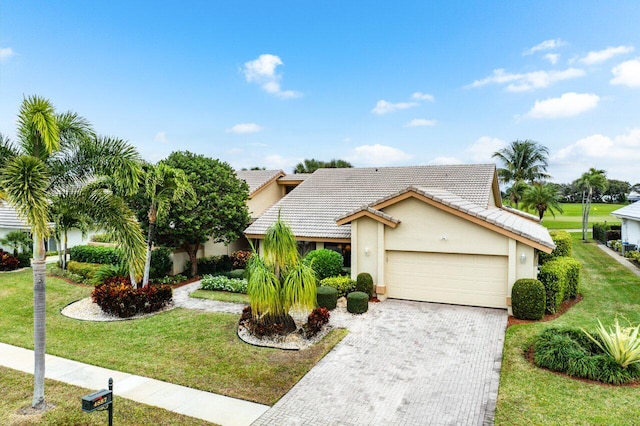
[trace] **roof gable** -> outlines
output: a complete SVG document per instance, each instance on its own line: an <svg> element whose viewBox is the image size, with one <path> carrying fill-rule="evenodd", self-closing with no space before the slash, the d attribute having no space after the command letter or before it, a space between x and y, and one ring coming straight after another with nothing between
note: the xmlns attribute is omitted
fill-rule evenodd
<svg viewBox="0 0 640 426"><path fill-rule="evenodd" d="M621 208L611 212L610 214L615 217L628 219L640 221L640 200L634 203Z"/></svg>
<svg viewBox="0 0 640 426"><path fill-rule="evenodd" d="M236 176L240 179L244 180L249 185L249 193L251 197L269 184L271 182L286 174L281 170L241 170L236 172Z"/></svg>

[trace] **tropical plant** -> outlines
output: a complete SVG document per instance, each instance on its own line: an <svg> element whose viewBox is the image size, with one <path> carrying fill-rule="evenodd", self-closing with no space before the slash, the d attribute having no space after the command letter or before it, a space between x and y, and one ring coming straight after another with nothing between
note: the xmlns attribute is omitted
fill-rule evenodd
<svg viewBox="0 0 640 426"><path fill-rule="evenodd" d="M54 223L54 233L58 241L62 241L62 252L60 258L59 264L62 269L67 269L68 240L68 231L74 228L80 230L84 238L92 225L92 219L84 212L77 209L76 198L67 193L63 193L52 197L50 209L52 218Z"/></svg>
<svg viewBox="0 0 640 426"><path fill-rule="evenodd" d="M77 211L84 211L95 220L100 220L104 228L113 230L122 248L130 270L142 272L144 264L144 239L139 226L132 213L115 194L86 188L104 175L112 175L117 186L122 192L137 187L140 171L138 154L131 146L117 139L97 138L87 120L71 112L56 114L53 106L48 100L35 96L24 98L18 116L17 145L4 137L0 139L0 186L8 201L31 228L34 244L32 267L34 284L34 389L32 408L45 409L44 388L45 346L46 337L45 322L46 305L45 300L45 259L44 238L50 234L51 198L53 194L76 193Z"/></svg>
<svg viewBox="0 0 640 426"><path fill-rule="evenodd" d="M278 217L277 221L267 230L263 243L263 258L254 252L247 265L248 277L247 293L249 296L253 321L258 323L283 325L283 332L290 332L296 329L295 324L289 314L290 309L301 311L310 311L314 308L316 301L316 276L313 270L302 262L298 253L296 240L290 228Z"/></svg>
<svg viewBox="0 0 640 426"><path fill-rule="evenodd" d="M616 318L612 328L606 329L599 319L595 333L596 337L583 329L582 330L587 336L591 340L606 353L612 357L621 367L626 368L633 364L640 364L640 325L625 327L620 326L618 318Z"/></svg>
<svg viewBox="0 0 640 426"><path fill-rule="evenodd" d="M511 203L512 203L517 210L519 207L519 203L523 196L525 191L529 188L529 185L523 181L516 181L505 191Z"/></svg>
<svg viewBox="0 0 640 426"><path fill-rule="evenodd" d="M352 168L353 166L348 162L344 160L338 159L333 159L327 162L314 159L305 159L304 161L297 164L294 169L294 174L301 173L312 173L318 169L323 168Z"/></svg>
<svg viewBox="0 0 640 426"><path fill-rule="evenodd" d="M154 166L148 166L145 171L145 194L150 201L150 204L147 216L149 221L146 258L142 286L145 287L149 285L149 279L151 260L151 255L153 248L153 240L155 236L155 228L158 217L164 217L168 212L172 203L184 197L194 197L195 194L183 170L174 168L160 162Z"/></svg>
<svg viewBox="0 0 640 426"><path fill-rule="evenodd" d="M589 214L594 191L604 192L607 187L606 171L593 168L591 168L586 172L577 180L577 184L582 191L582 237L583 241L587 241L588 225Z"/></svg>
<svg viewBox="0 0 640 426"><path fill-rule="evenodd" d="M536 181L546 179L550 177L546 172L548 165L548 148L534 141L528 140L517 140L512 142L506 147L494 153L491 157L499 159L503 163L504 167L497 170L499 179L503 183L522 181L532 183Z"/></svg>
<svg viewBox="0 0 640 426"><path fill-rule="evenodd" d="M530 210L536 210L541 221L546 211L550 211L555 218L555 212L564 213L560 203L560 196L557 191L556 188L548 184L534 183L525 190L522 196L522 204L525 209Z"/></svg>
<svg viewBox="0 0 640 426"><path fill-rule="evenodd" d="M25 232L21 231L12 231L7 233L4 238L0 238L0 244L11 247L13 250L13 256L17 258L19 250L26 252L30 251L33 244L31 237Z"/></svg>

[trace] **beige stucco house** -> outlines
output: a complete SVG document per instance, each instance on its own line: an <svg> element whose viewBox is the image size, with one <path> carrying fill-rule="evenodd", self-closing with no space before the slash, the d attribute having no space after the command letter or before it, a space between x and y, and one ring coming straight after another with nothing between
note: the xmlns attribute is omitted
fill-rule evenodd
<svg viewBox="0 0 640 426"><path fill-rule="evenodd" d="M343 254L354 278L361 272L368 272L373 276L378 296L414 300L502 308L509 308L512 285L517 279L537 277L537 251L552 252L554 244L546 228L541 225L537 217L502 206L495 165L477 165L431 166L339 169L321 169L309 176L287 195L269 208L245 230L245 237L259 241L280 213L282 218L291 228L304 251L316 248L330 248Z"/></svg>

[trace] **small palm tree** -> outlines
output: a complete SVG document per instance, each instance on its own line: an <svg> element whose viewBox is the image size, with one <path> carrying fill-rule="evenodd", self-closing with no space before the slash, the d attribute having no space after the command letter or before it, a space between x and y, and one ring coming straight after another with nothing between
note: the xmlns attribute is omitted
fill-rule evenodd
<svg viewBox="0 0 640 426"><path fill-rule="evenodd" d="M555 218L555 212L564 213L560 203L560 195L554 187L548 184L536 183L526 189L523 194L522 203L524 208L532 210L536 210L541 221L546 211L550 211Z"/></svg>
<svg viewBox="0 0 640 426"><path fill-rule="evenodd" d="M582 235L583 241L587 241L588 226L588 222L591 203L593 196L594 190L597 190L601 192L605 191L608 185L605 171L593 168L591 168L578 179L577 184L582 191Z"/></svg>
<svg viewBox="0 0 640 426"><path fill-rule="evenodd" d="M494 153L492 157L498 159L503 163L504 167L497 170L499 179L503 183L522 181L531 183L551 177L546 172L548 165L548 148L534 141L528 140L521 141L516 140L506 147Z"/></svg>
<svg viewBox="0 0 640 426"><path fill-rule="evenodd" d="M186 175L183 170L174 168L163 163L159 163L155 166L148 166L145 172L145 194L150 201L148 213L149 225L147 243L147 248L144 274L142 283L143 287L148 286L149 280L151 257L155 228L157 219L167 213L171 206L171 202L176 201L186 196L195 197L195 193Z"/></svg>
<svg viewBox="0 0 640 426"><path fill-rule="evenodd" d="M521 181L515 181L511 187L506 190L507 195L509 199L514 205L517 210L519 207L519 202L522 198L524 193L530 186L524 182L520 180Z"/></svg>
<svg viewBox="0 0 640 426"><path fill-rule="evenodd" d="M29 235L25 232L21 231L12 231L7 233L4 238L0 238L0 244L2 244L11 247L13 250L13 255L17 256L20 249L23 252L29 251L31 246L33 242Z"/></svg>
<svg viewBox="0 0 640 426"><path fill-rule="evenodd" d="M314 271L308 266L303 264L299 255L295 238L290 228L278 217L277 221L268 229L263 242L264 257L260 257L254 252L247 265L248 273L248 285L247 292L249 296L252 313L254 320L269 324L283 324L288 332L295 330L295 325L288 314L291 309L302 311L310 311L315 307L316 299L316 277Z"/></svg>
<svg viewBox="0 0 640 426"><path fill-rule="evenodd" d="M52 197L50 209L51 215L54 225L54 235L62 244L59 264L62 269L67 269L68 239L68 232L72 229L77 229L81 231L84 238L92 226L92 220L85 212L78 209L78 200L69 193L64 193Z"/></svg>

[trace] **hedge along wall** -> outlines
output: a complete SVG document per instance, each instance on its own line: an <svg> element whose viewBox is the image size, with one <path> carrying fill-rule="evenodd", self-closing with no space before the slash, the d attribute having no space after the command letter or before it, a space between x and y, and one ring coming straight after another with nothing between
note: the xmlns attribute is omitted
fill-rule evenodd
<svg viewBox="0 0 640 426"><path fill-rule="evenodd" d="M538 278L543 284L545 288L546 298L546 312L553 314L556 313L563 301L572 298L576 297L580 276L580 263L576 260L570 257L558 257L541 265Z"/></svg>
<svg viewBox="0 0 640 426"><path fill-rule="evenodd" d="M70 260L79 262L90 263L108 264L117 265L121 263L121 256L120 251L113 247L95 246L83 245L81 246L75 246L69 250Z"/></svg>
<svg viewBox="0 0 640 426"><path fill-rule="evenodd" d="M541 265L556 258L561 257L572 257L572 239L570 233L566 231L560 230L562 231L554 231L550 233L551 237L557 247L549 254L543 252L539 252L539 264Z"/></svg>

